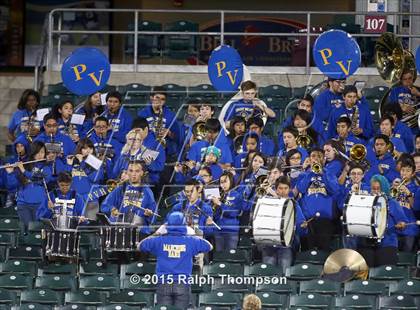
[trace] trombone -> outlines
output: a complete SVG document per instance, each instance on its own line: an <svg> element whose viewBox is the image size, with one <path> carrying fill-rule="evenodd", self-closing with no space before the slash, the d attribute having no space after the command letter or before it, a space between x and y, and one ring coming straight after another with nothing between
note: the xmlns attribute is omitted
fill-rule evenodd
<svg viewBox="0 0 420 310"><path fill-rule="evenodd" d="M401 187L405 185L406 183L407 185L408 179L403 179L401 183L396 187L391 188L390 192L390 196L395 199L396 197L397 199L400 194L401 192Z"/></svg>
<svg viewBox="0 0 420 310"><path fill-rule="evenodd" d="M19 162L14 162L16 163L8 164L7 164L0 166L0 169L9 168L13 168L17 167ZM46 161L46 159L38 159L40 160L35 160L23 162L22 164L24 165L34 163Z"/></svg>

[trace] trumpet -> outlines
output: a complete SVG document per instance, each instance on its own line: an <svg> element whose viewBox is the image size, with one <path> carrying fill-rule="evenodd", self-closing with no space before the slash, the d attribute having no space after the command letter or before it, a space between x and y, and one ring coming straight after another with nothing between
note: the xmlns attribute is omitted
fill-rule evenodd
<svg viewBox="0 0 420 310"><path fill-rule="evenodd" d="M320 174L322 171L322 165L318 163L315 163L311 165L311 171L315 173L316 174Z"/></svg>
<svg viewBox="0 0 420 310"><path fill-rule="evenodd" d="M256 188L255 192L257 196L258 197L262 197L267 195L268 189L270 186L269 182L268 181L268 176L266 175L262 175L256 178Z"/></svg>
<svg viewBox="0 0 420 310"><path fill-rule="evenodd" d="M126 181L112 179L108 179L106 182L106 184L108 192L112 192L114 190L119 186L125 183Z"/></svg>
<svg viewBox="0 0 420 310"><path fill-rule="evenodd" d="M396 187L391 188L390 192L390 196L393 198L398 198L399 194L400 196L401 191L401 187L405 185L406 184L408 180L407 179L403 179L401 183Z"/></svg>
<svg viewBox="0 0 420 310"><path fill-rule="evenodd" d="M313 143L313 138L306 134L300 134L302 135L298 135L298 137L296 139L296 143L301 147L306 149L310 147Z"/></svg>
<svg viewBox="0 0 420 310"><path fill-rule="evenodd" d="M19 162L15 162L15 163L3 165L4 166L0 166L0 169L9 168L13 168L17 167ZM38 159L40 160L35 160L23 162L22 164L24 165L34 163L46 161L46 159Z"/></svg>

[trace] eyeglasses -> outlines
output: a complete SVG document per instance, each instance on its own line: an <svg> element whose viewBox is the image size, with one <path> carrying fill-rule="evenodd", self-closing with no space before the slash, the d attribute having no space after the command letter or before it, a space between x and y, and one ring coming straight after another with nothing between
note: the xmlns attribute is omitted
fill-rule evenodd
<svg viewBox="0 0 420 310"><path fill-rule="evenodd" d="M49 128L53 128L59 126L56 124L46 124L45 126Z"/></svg>
<svg viewBox="0 0 420 310"><path fill-rule="evenodd" d="M95 128L100 129L105 129L108 127L105 125L101 126L97 125L96 124Z"/></svg>
<svg viewBox="0 0 420 310"><path fill-rule="evenodd" d="M201 177L204 177L202 178L206 177L210 177L210 175L206 174L205 175L201 175Z"/></svg>

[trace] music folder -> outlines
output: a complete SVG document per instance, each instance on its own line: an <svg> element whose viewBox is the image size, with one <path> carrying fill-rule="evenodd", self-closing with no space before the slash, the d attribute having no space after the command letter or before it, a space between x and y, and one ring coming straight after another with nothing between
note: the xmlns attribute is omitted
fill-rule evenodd
<svg viewBox="0 0 420 310"><path fill-rule="evenodd" d="M219 187L207 187L209 188L204 188L204 195L206 199L209 199L210 196L218 198L220 198L220 192Z"/></svg>
<svg viewBox="0 0 420 310"><path fill-rule="evenodd" d="M99 203L96 201L91 201L87 203L85 210L85 217L92 221L96 221L97 219L97 215L99 211Z"/></svg>

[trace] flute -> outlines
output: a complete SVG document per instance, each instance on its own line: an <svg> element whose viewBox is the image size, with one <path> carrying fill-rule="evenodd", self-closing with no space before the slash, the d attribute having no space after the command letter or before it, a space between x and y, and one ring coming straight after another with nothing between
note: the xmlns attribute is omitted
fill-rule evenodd
<svg viewBox="0 0 420 310"><path fill-rule="evenodd" d="M2 165L4 166L0 166L0 169L8 168L12 168L17 167L19 162L15 162L17 163ZM46 159L38 159L40 160L35 160L24 162L23 161L23 165L26 165L27 164L39 162L46 161Z"/></svg>

